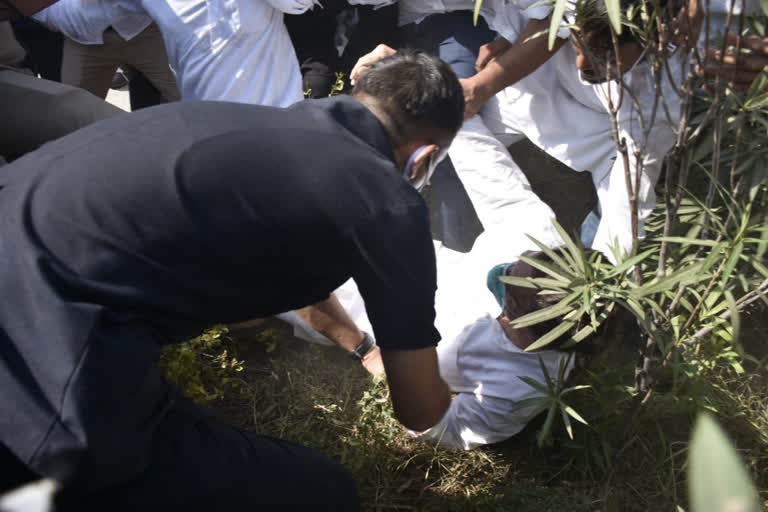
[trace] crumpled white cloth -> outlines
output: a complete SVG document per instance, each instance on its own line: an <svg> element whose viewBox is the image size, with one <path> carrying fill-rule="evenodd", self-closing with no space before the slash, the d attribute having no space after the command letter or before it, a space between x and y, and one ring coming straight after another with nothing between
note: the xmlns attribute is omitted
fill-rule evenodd
<svg viewBox="0 0 768 512"><path fill-rule="evenodd" d="M283 13L267 1L257 0L136 0L151 17L162 32L172 69L176 74L182 100L215 100L285 107L303 99L302 82L298 60L283 20ZM285 8L302 4L312 5L311 0L273 0L286 3Z"/></svg>
<svg viewBox="0 0 768 512"><path fill-rule="evenodd" d="M317 5L322 6L321 2L317 0L265 0L274 8L284 13L294 15L298 15L303 13Z"/></svg>
<svg viewBox="0 0 768 512"><path fill-rule="evenodd" d="M103 44L103 32L111 26L124 40L129 40L135 37L151 24L152 20L146 13L136 11L133 2L121 0L60 0L32 16L37 21L43 24L52 30L60 32L68 38L78 43L86 45L94 45Z"/></svg>

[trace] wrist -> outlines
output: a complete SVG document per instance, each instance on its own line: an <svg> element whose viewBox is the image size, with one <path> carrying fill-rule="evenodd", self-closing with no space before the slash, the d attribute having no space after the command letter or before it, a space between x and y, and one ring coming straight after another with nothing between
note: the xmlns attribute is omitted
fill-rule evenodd
<svg viewBox="0 0 768 512"><path fill-rule="evenodd" d="M371 335L363 331L363 337L360 343L353 350L348 352L350 357L359 361L362 361L368 353L376 347L375 341Z"/></svg>

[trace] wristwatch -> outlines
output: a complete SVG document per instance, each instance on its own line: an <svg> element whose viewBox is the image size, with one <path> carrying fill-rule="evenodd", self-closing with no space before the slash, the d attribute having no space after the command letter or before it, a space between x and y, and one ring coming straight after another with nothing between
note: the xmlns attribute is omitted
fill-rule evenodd
<svg viewBox="0 0 768 512"><path fill-rule="evenodd" d="M349 356L355 360L362 361L365 356L372 350L376 347L376 342L370 334L363 332L363 338L359 345L353 350L349 352Z"/></svg>

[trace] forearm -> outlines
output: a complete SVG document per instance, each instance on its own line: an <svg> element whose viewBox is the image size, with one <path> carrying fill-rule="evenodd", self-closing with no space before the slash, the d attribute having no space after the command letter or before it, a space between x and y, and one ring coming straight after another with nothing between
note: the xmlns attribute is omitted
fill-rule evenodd
<svg viewBox="0 0 768 512"><path fill-rule="evenodd" d="M363 338L363 333L354 323L333 293L329 298L322 302L295 311L310 326L340 347L349 352L353 351L360 343Z"/></svg>
<svg viewBox="0 0 768 512"><path fill-rule="evenodd" d="M395 416L407 428L419 431L426 430L439 422L449 407L451 399L449 387L439 374L437 356L434 346L422 349L414 350L381 351L387 376Z"/></svg>
<svg viewBox="0 0 768 512"><path fill-rule="evenodd" d="M547 18L542 20L531 20L516 42L501 54L489 61L473 78L486 87L490 96L517 82L534 71L545 62L565 43L566 39L557 38L551 51L548 47L548 39L544 33L536 37L531 37L541 32L548 30L550 22Z"/></svg>

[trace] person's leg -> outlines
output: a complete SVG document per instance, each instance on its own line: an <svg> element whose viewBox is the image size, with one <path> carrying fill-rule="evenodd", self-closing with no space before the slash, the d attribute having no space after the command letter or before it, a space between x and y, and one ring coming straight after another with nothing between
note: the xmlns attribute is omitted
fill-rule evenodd
<svg viewBox="0 0 768 512"><path fill-rule="evenodd" d="M45 79L60 82L61 77L63 37L61 33L52 31L29 18L22 18L12 22L14 32L17 38L27 51L27 59L25 63L32 71Z"/></svg>
<svg viewBox="0 0 768 512"><path fill-rule="evenodd" d="M131 111L134 111L156 105L166 103L167 101L160 92L144 75L133 68L126 65L125 73L129 76L128 88L129 88L130 105Z"/></svg>
<svg viewBox="0 0 768 512"><path fill-rule="evenodd" d="M359 501L355 483L350 474L338 463L310 449L290 442L249 433L223 424L195 405L183 401L170 411L155 431L149 468L139 477L130 482L94 493L79 492L75 489L63 490L57 498L57 511L79 510L226 510L231 511L316 509L320 510L359 511Z"/></svg>
<svg viewBox="0 0 768 512"><path fill-rule="evenodd" d="M109 89L112 78L119 64L115 52L120 52L113 45L108 43L108 34L112 33L117 34L111 28L104 32L104 45L84 45L67 38L64 39L62 55L62 83L87 90L99 98L105 98Z"/></svg>
<svg viewBox="0 0 768 512"><path fill-rule="evenodd" d="M337 23L336 16L344 9L349 7L345 0L332 2L324 2L323 8L316 7L300 15L284 15L285 26L289 34L301 66L303 92L311 98L327 97L330 93L335 82L335 72L341 71L338 56L334 43L334 37Z"/></svg>
<svg viewBox="0 0 768 512"><path fill-rule="evenodd" d="M132 39L124 43L125 48L122 63L129 64L146 77L149 82L157 89L167 101L178 101L180 96L174 75L169 66L168 57L163 39L157 25L153 23Z"/></svg>
<svg viewBox="0 0 768 512"><path fill-rule="evenodd" d="M472 11L457 11L452 13L431 15L418 24L413 24L402 27L400 35L404 44L425 50L436 55L449 64L459 78L467 78L476 74L475 63L480 46L491 41L496 37L496 33L489 28L483 18L479 18L477 26L472 25Z"/></svg>

